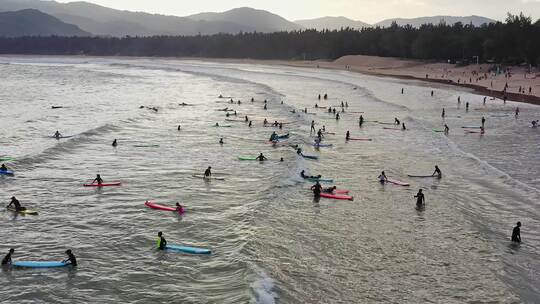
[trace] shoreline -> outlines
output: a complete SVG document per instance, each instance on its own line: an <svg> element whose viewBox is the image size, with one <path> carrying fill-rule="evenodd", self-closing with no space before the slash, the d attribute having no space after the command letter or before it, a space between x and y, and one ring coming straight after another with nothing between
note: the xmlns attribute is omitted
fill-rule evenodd
<svg viewBox="0 0 540 304"><path fill-rule="evenodd" d="M357 55L352 55L343 57L334 61L295 61L277 60L243 59L209 58L178 58L181 60L189 60L225 63L256 64L275 66L284 66L304 68L325 69L348 71L378 77L388 77L407 80L411 80L448 85L464 89L468 89L472 90L474 94L496 98L502 100L505 94L508 101L524 103L535 105L540 105L540 96L534 94L540 93L540 78L526 79L530 82L530 87L535 89L532 94L509 92L503 93L502 90L495 90L483 85L472 83L458 83L453 80L445 78L426 78L415 75L411 72L407 72L407 69L414 68L417 75L419 72L423 75L433 73L432 63L380 57ZM339 61L351 61L342 59L352 57L363 59L368 58L377 60L380 66L375 66L370 64L362 65L345 64ZM454 65L444 64L446 69ZM467 66L468 70L476 66ZM398 66L394 65L396 61L399 61ZM454 68L459 70L464 68Z"/></svg>
<svg viewBox="0 0 540 304"><path fill-rule="evenodd" d="M439 63L396 58L359 55L347 55L332 61L321 60L313 61L278 60L221 58L189 57L165 57L109 56L61 55L55 55L1 54L0 58L5 57L61 57L94 58L148 59L167 59L191 61L201 61L222 63L257 64L273 66L284 66L301 68L324 69L347 71L378 77L389 77L398 79L411 80L448 85L464 89L470 89L475 94L503 100L505 94L508 101L524 103L535 105L540 105L540 69L536 68L532 73L526 74L523 67L510 66L512 76L507 78L501 74L495 75L482 79L476 78L476 83L471 80L484 72L485 76L490 65L485 64L457 67L453 64ZM531 93L520 93L510 91L519 87L518 91L530 89ZM522 73L525 77L523 79L513 76ZM503 93L503 86L508 86L507 92ZM496 85L500 90L493 89ZM468 77L470 83L465 83Z"/></svg>

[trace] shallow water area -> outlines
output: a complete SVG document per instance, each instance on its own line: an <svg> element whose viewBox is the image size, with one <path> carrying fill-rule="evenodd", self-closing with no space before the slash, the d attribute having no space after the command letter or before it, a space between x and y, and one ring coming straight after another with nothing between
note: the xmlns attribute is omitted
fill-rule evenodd
<svg viewBox="0 0 540 304"><path fill-rule="evenodd" d="M0 57L1 88L0 93L0 156L13 158L5 162L16 176L0 176L0 200L7 204L14 194L23 205L40 213L33 217L0 210L1 254L15 247L14 260L62 260L66 249L71 248L79 260L78 269L4 269L0 277L0 297L3 303L138 303L178 301L184 303L461 303L465 302L530 303L540 302L540 228L540 153L540 129L529 128L530 121L540 118L540 107L491 99L483 106L483 96L445 86L361 75L342 71L166 59L58 57L5 57ZM351 190L354 200L313 199L308 183L299 178L300 170L334 179L338 188ZM211 256L154 250L157 231L163 231L169 243L212 249ZM310 127L311 120L328 131L323 141L334 146L315 149ZM186 209L184 216L145 207L146 200L170 206L179 201ZM106 182L121 181L122 187L84 188L99 173ZM377 177L383 169L388 176L412 184L408 187L378 183ZM510 234L515 223L521 220L523 244L511 247ZM485 135L465 133L461 126L479 125L482 115L487 119ZM286 144L273 146L267 142L272 131L291 134ZM416 210L414 196L420 187L426 194L426 209ZM192 174L202 174L208 166L225 180L204 180ZM435 163L443 170L443 179L407 177L432 173ZM299 144L307 154L319 156L318 160L300 158L288 144ZM407 131L383 129L396 118L407 124ZM341 101L349 103L338 120L323 107L334 107L341 112ZM256 156L263 152L269 161L239 161L238 156ZM281 129L263 126L263 119L286 122ZM345 131L372 141L345 141ZM446 124L451 128L448 135L431 131ZM357 112L361 112L366 122L359 128ZM56 130L70 138L50 138ZM251 128L243 121L245 115L254 122ZM326 93L330 98L318 100L317 95ZM227 117L224 108L236 110ZM519 105L519 118L512 114ZM115 138L119 146L110 146Z"/></svg>

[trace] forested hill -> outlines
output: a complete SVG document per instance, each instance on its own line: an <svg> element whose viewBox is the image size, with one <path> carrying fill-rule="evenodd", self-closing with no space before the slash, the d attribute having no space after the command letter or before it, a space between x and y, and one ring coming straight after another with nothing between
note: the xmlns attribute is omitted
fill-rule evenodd
<svg viewBox="0 0 540 304"><path fill-rule="evenodd" d="M540 63L540 20L533 23L529 17L509 15L505 23L498 22L477 27L459 23L452 25L424 25L419 28L394 24L387 28L365 28L361 30L346 29L320 32L312 30L270 33L254 33L226 34L172 37L168 36L140 37L34 37L0 38L0 54L28 54L85 55L108 56L116 55L129 56L153 56L233 58L280 59L335 59L345 55L359 54L365 55L433 60L469 60L478 55L481 61L494 61L500 63L530 63L535 65Z"/></svg>
<svg viewBox="0 0 540 304"><path fill-rule="evenodd" d="M66 36L89 36L90 34L71 24L67 24L52 16L33 9L27 9L23 10L10 12L0 12L0 37L33 36L49 36L53 35Z"/></svg>

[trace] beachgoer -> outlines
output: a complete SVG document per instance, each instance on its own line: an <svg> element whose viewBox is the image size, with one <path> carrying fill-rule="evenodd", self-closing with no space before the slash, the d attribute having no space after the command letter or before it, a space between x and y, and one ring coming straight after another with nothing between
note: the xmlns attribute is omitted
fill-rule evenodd
<svg viewBox="0 0 540 304"><path fill-rule="evenodd" d="M321 192L322 192L322 187L318 181L317 180L316 184L311 187L311 191L312 190L315 197L319 197Z"/></svg>
<svg viewBox="0 0 540 304"><path fill-rule="evenodd" d="M68 263L72 266L75 267L77 266L77 262L76 258L72 252L71 248L65 251L67 252L65 252L68 257L67 259L62 262L64 263Z"/></svg>
<svg viewBox="0 0 540 304"><path fill-rule="evenodd" d="M521 222L517 222L516 226L513 228L511 240L513 241L511 242L521 243L521 239L520 232Z"/></svg>
<svg viewBox="0 0 540 304"><path fill-rule="evenodd" d="M22 211L26 210L26 208L21 206L20 202L13 196L11 198L11 202L5 207L7 208L11 207L13 205L16 211Z"/></svg>
<svg viewBox="0 0 540 304"><path fill-rule="evenodd" d="M417 199L417 206L419 207L423 205L424 203L425 205L425 197L423 193L422 194L422 189L419 189L419 192L413 197Z"/></svg>
<svg viewBox="0 0 540 304"><path fill-rule="evenodd" d="M384 171L382 171L378 178L380 183L384 184L387 180L387 178Z"/></svg>
<svg viewBox="0 0 540 304"><path fill-rule="evenodd" d="M165 238L164 239L163 234L160 230L160 232L158 232L157 247L160 250L164 250L166 248L167 242Z"/></svg>
<svg viewBox="0 0 540 304"><path fill-rule="evenodd" d="M435 170L433 174L431 175L433 176L437 175L438 178L442 178L442 173L438 166L439 165L435 165Z"/></svg>
<svg viewBox="0 0 540 304"><path fill-rule="evenodd" d="M180 214L183 214L185 211L182 205L178 204L180 203L178 201L176 204L176 212Z"/></svg>
<svg viewBox="0 0 540 304"><path fill-rule="evenodd" d="M1 265L10 265L12 262L12 256L15 251L14 248L10 248L9 251L2 260L1 263Z"/></svg>
<svg viewBox="0 0 540 304"><path fill-rule="evenodd" d="M259 161L264 161L268 159L262 154L264 153L260 153L260 155L255 159Z"/></svg>
<svg viewBox="0 0 540 304"><path fill-rule="evenodd" d="M98 185L99 185L103 183L102 177L101 179L100 174L97 174L96 178L93 180L91 184L94 184L96 181Z"/></svg>

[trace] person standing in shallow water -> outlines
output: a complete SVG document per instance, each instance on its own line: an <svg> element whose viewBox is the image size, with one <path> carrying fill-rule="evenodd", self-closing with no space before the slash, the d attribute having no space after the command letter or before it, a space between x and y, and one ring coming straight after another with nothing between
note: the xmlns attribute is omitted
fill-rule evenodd
<svg viewBox="0 0 540 304"><path fill-rule="evenodd" d="M511 240L516 243L521 243L521 239L520 232L521 222L517 222L516 226L513 229Z"/></svg>
<svg viewBox="0 0 540 304"><path fill-rule="evenodd" d="M417 204L416 202L417 207L420 207L424 205L425 203L425 197L422 191L422 189L419 189L419 192L413 197L417 199Z"/></svg>

